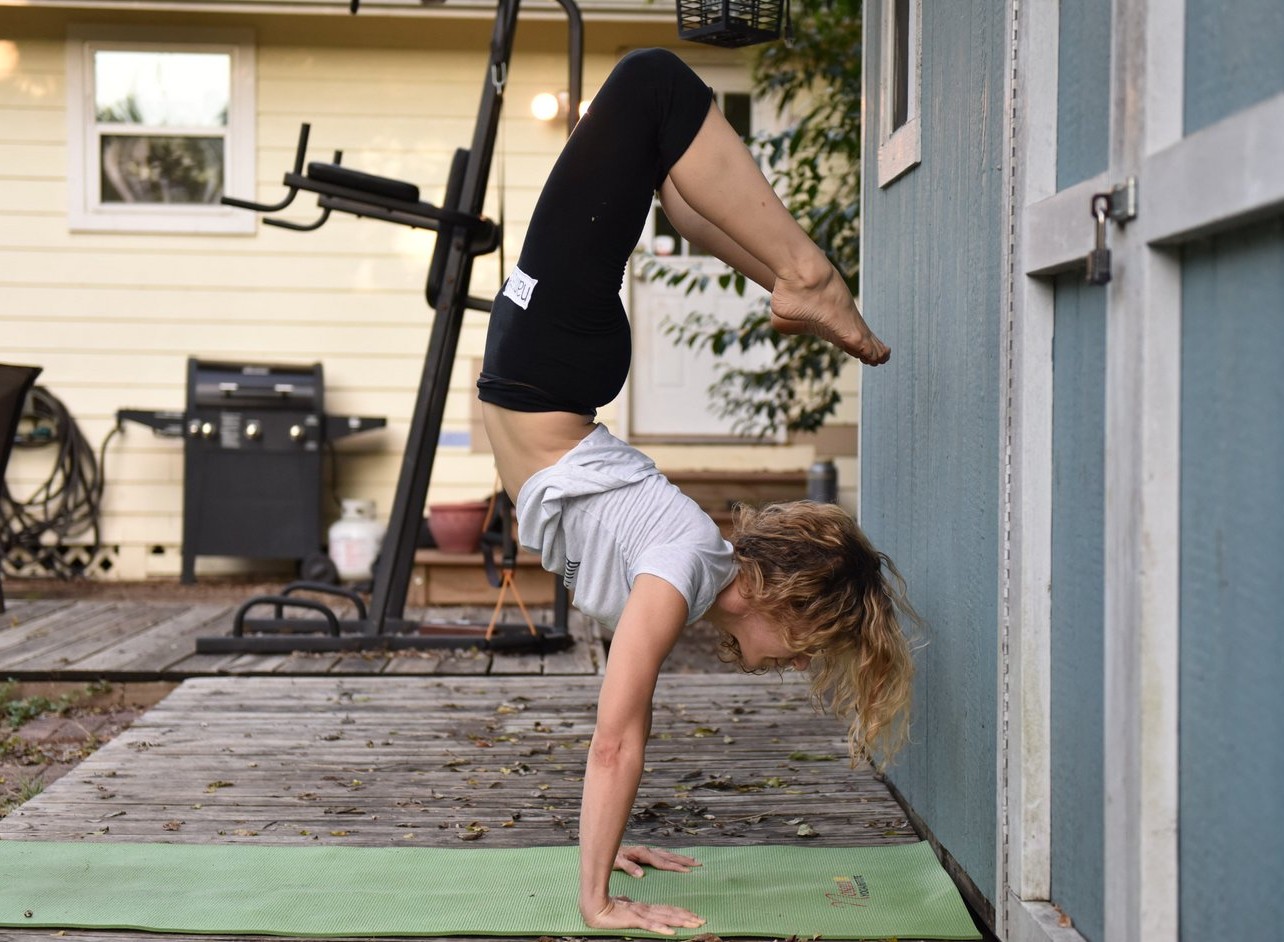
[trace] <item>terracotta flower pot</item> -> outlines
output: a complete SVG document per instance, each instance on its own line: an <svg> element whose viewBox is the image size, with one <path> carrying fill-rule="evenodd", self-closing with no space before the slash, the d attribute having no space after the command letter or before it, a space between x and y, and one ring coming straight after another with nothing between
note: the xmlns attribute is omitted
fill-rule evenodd
<svg viewBox="0 0 1284 942"><path fill-rule="evenodd" d="M438 548L444 552L457 553L470 553L476 551L479 545L489 506L487 501L469 502L430 505L427 519L429 530Z"/></svg>

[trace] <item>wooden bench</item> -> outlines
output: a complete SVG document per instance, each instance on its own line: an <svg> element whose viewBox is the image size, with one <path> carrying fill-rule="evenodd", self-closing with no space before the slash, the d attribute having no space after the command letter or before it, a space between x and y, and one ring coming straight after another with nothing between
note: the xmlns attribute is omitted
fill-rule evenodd
<svg viewBox="0 0 1284 942"><path fill-rule="evenodd" d="M666 472L666 476L686 494L698 503L718 524L724 535L730 533L735 505L741 503L757 506L768 503L801 499L806 496L807 476L805 471L744 471L703 470Z"/></svg>
<svg viewBox="0 0 1284 942"><path fill-rule="evenodd" d="M465 553L449 553L436 549L418 549L416 553L406 600L409 607L424 607L450 605L494 605L500 591L488 582L481 552ZM527 605L550 606L554 600L555 577L541 569L539 556L519 550L514 580L522 599Z"/></svg>

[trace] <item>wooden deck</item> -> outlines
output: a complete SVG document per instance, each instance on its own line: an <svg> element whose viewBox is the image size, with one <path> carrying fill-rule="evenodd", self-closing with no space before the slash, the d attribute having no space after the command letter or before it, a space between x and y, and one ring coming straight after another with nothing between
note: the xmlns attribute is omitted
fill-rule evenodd
<svg viewBox="0 0 1284 942"><path fill-rule="evenodd" d="M593 723L598 677L525 677L517 682L497 677L307 677L257 676L190 679L75 770L0 822L0 839L82 841L460 846L530 846L574 841L583 762ZM838 725L811 712L803 683L792 677L666 673L660 680L645 775L627 840L671 846L756 842L840 845L894 843L915 840L901 809L868 769L849 770ZM67 931L57 937L80 942L117 942L157 937L121 932ZM20 941L50 938L49 930L4 930L3 938ZM168 936L186 942L234 937Z"/></svg>
<svg viewBox="0 0 1284 942"><path fill-rule="evenodd" d="M592 622L573 611L568 622L576 643L564 651L547 654L490 654L473 649L393 652L261 654L197 654L194 646L197 637L229 635L238 603L217 602L68 599L23 600L10 598L0 620L0 678L139 681L144 680L179 680L197 676L286 674L325 675L411 674L416 675L555 674L596 674L604 660L602 641ZM488 623L490 608L418 609L414 614L428 620ZM535 620L548 622L552 612L532 609ZM505 620L520 621L519 612L505 613Z"/></svg>

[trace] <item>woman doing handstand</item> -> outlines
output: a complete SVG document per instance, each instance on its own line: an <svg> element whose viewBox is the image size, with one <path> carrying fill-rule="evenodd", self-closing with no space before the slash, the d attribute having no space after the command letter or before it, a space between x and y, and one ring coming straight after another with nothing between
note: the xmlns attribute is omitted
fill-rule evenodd
<svg viewBox="0 0 1284 942"><path fill-rule="evenodd" d="M802 502L740 512L730 544L710 518L659 473L651 461L594 422L595 410L614 399L626 380L631 354L629 326L619 298L625 264L637 242L657 189L667 216L682 234L771 291L772 323L780 332L818 335L868 364L885 363L891 352L866 326L841 276L788 213L698 77L672 53L647 49L624 57L605 82L557 160L534 210L520 258L493 306L479 391L486 427L503 485L516 504L521 543L541 555L544 568L561 573L580 610L614 628L585 775L580 823L580 911L588 926L666 932L703 925L699 916L679 907L640 903L608 893L613 867L640 877L643 864L682 872L698 862L660 849L620 846L641 775L657 674L684 626L704 617L743 667L809 669L816 702L849 719L852 753L891 754L903 739L912 665L895 613L902 600L899 576L887 558L873 549L847 513L834 506Z"/></svg>

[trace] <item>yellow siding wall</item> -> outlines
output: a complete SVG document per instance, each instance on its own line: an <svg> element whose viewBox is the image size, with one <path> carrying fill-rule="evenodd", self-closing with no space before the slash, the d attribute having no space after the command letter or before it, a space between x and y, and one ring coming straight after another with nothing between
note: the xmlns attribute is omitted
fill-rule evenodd
<svg viewBox="0 0 1284 942"><path fill-rule="evenodd" d="M310 158L325 160L338 147L347 166L418 183L425 200L439 200L453 148L468 144L474 123L491 24L448 17L402 18L118 13L6 8L0 35L0 295L0 360L44 366L40 383L65 402L95 449L111 431L117 408L182 409L187 357L324 363L328 412L387 416L389 428L340 442L337 491L344 496L372 497L386 515L391 502L429 330L430 313L421 294L433 234L337 214L317 233L294 233L260 225L253 235L198 236L69 232L67 221L66 32L68 24L105 23L253 28L257 55L257 194L233 194L273 202L283 194L280 175L291 167L300 122L312 122ZM175 575L181 539L182 444L154 437L142 426L128 424L107 448L103 541L121 550L112 575L129 578ZM537 91L565 88L565 25L553 19L521 24L510 78L508 111L500 141L505 180L508 258L515 259L538 189L563 140L562 128L533 120L526 105ZM429 500L471 499L490 492L494 470L484 441L441 448ZM675 43L671 23L589 24L585 84L589 95L625 47ZM444 427L457 438L472 432L474 367L484 347L485 314L467 314ZM810 460L810 448L666 450L659 458L677 467L800 467ZM48 472L49 456L40 450L15 453L7 480L15 494L26 495ZM497 290L499 262L494 254L477 262L471 294L488 296ZM308 220L314 210L302 195L293 219ZM855 422L854 398L849 398L843 421ZM487 212L499 212L493 186ZM849 487L856 471L839 469Z"/></svg>

